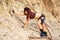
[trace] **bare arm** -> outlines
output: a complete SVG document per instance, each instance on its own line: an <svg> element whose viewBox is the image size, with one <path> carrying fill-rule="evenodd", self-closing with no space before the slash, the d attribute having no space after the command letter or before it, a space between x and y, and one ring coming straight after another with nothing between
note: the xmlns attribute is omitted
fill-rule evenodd
<svg viewBox="0 0 60 40"><path fill-rule="evenodd" d="M28 24L30 19L30 15L28 15L25 22L24 27L25 29L27 25Z"/></svg>
<svg viewBox="0 0 60 40"><path fill-rule="evenodd" d="M27 18L23 27L26 28L29 22L30 18L27 20Z"/></svg>
<svg viewBox="0 0 60 40"><path fill-rule="evenodd" d="M24 16L24 14L23 13L19 14L21 13L15 13L15 15Z"/></svg>
<svg viewBox="0 0 60 40"><path fill-rule="evenodd" d="M22 13L20 13L16 11L12 10L12 11L16 16L20 15L18 16L24 16L24 14Z"/></svg>
<svg viewBox="0 0 60 40"><path fill-rule="evenodd" d="M25 29L28 24L29 20L26 20L24 26Z"/></svg>

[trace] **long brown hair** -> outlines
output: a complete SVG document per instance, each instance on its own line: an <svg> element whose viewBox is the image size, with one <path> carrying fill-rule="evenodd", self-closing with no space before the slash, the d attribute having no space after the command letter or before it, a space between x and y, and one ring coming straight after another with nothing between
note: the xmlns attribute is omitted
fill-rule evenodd
<svg viewBox="0 0 60 40"><path fill-rule="evenodd" d="M31 12L30 8L26 7L24 9L24 14L26 15L28 14L25 14L25 11L27 11L29 15L29 12Z"/></svg>

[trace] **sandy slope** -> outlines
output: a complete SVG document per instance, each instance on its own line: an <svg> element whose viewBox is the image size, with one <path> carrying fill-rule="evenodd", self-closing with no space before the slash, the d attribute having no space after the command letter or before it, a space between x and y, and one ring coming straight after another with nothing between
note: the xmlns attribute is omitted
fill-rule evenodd
<svg viewBox="0 0 60 40"><path fill-rule="evenodd" d="M50 0L52 1L48 0L50 1L46 0L45 1L43 0L38 0L36 3L36 0L35 1L35 3L30 1L27 1L22 0L24 1L20 0L22 1L12 0L0 0L0 40L29 40L29 36L39 36L39 30L37 26L37 20L34 19L30 21L28 27L25 29L24 29L20 27L24 24L22 22L26 21L25 20L25 16L20 16L16 15L18 16L14 15L14 13L10 10L14 10L13 9L18 12L21 13L23 13L23 10L25 6L26 6L30 7L30 5L28 5L29 3L30 2L31 5L33 5L32 8L33 7L32 11L33 11L33 9L39 13L39 14L44 13L46 16L46 22L45 20L46 25L50 32L52 36L52 40L60 40L60 0ZM33 39L36 40L41 40L39 39ZM28 3L27 5L27 2L28 2ZM21 22L21 20L22 20L22 21ZM34 21L34 22L33 23L33 21ZM44 38L44 40L45 40L45 39ZM46 38L46 40L47 40L47 39Z"/></svg>

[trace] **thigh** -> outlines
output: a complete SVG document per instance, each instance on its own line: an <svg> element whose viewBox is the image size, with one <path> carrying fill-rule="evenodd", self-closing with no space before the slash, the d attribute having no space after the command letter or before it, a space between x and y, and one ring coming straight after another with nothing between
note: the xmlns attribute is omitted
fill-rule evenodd
<svg viewBox="0 0 60 40"><path fill-rule="evenodd" d="M41 20L39 18L38 23L38 27L39 29L43 29L42 25L41 24Z"/></svg>
<svg viewBox="0 0 60 40"><path fill-rule="evenodd" d="M41 24L41 20L39 18L38 23Z"/></svg>

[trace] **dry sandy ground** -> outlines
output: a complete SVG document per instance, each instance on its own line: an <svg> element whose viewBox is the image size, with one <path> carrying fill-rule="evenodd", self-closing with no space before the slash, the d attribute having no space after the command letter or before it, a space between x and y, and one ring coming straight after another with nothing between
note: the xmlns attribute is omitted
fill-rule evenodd
<svg viewBox="0 0 60 40"><path fill-rule="evenodd" d="M52 40L60 40L60 0L32 0L34 1L28 0L30 1L26 0L19 0L21 1L17 0L0 0L0 40L30 40L28 39L33 40L48 40L46 38L44 39L45 38L35 39L37 38L33 39L30 39L29 36L34 36L39 37L40 34L38 33L40 32L37 25L37 20L34 19L30 21L26 29L21 28L22 25L23 27L23 23L21 22L24 22L26 18L24 17L26 16L22 16L16 15L11 11L14 9L14 11L21 13L19 14L23 13L24 6L25 8L26 6L30 7L32 11L35 11L39 14L44 13L46 16L46 21L45 19L46 26L49 31L48 34L50 38L52 35ZM33 23L33 21L34 21L34 22ZM50 33L49 34L49 32L50 32ZM50 36L50 34L51 34L51 35Z"/></svg>

